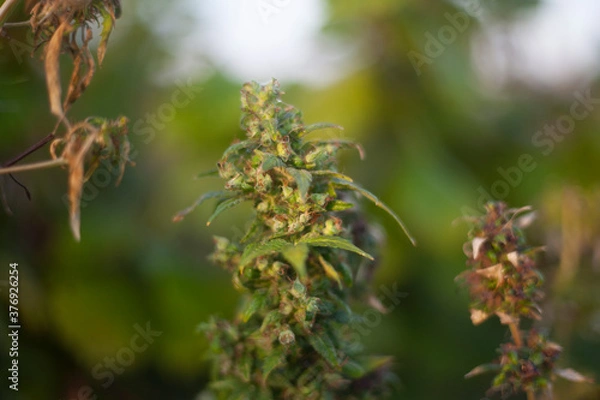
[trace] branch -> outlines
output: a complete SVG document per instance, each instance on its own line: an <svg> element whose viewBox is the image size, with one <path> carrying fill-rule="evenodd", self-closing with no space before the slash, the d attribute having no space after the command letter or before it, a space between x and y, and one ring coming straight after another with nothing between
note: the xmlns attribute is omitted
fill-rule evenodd
<svg viewBox="0 0 600 400"><path fill-rule="evenodd" d="M0 7L0 27L1 29L4 24L4 22L17 5L19 4L20 0L6 0Z"/></svg>
<svg viewBox="0 0 600 400"><path fill-rule="evenodd" d="M24 151L10 160L6 162L0 166L5 167L11 166L22 160L24 158L42 147L47 143L52 140L55 136L52 132L45 137L33 145L28 148Z"/></svg>
<svg viewBox="0 0 600 400"><path fill-rule="evenodd" d="M68 161L61 157L54 160L45 161L34 163L16 166L12 166L4 168L0 168L0 175L5 174L10 174L19 172L23 172L32 170L49 168L57 166L67 165Z"/></svg>

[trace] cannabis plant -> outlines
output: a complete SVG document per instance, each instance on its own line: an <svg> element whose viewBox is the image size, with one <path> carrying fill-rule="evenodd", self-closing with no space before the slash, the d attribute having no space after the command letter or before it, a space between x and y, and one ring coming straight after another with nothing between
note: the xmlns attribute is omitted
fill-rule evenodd
<svg viewBox="0 0 600 400"><path fill-rule="evenodd" d="M504 396L522 392L526 393L528 400L534 400L539 394L545 399L552 399L552 383L557 375L575 382L584 382L590 380L572 369L559 369L556 364L562 350L559 345L549 340L547 335L534 328L522 331L521 324L523 320L540 320L542 312L539 303L544 295L542 290L543 276L537 267L535 257L541 248L528 246L523 230L532 220L532 214L521 214L532 210L528 207L510 210L503 202L486 204L486 215L470 220L473 225L468 235L469 240L465 243L464 251L468 258L467 265L470 268L456 278L469 288L471 300L470 307L471 319L474 325L478 325L493 315L510 328L511 341L501 345L498 351L500 357L494 363L478 366L465 376L470 377L489 371L497 372L489 393L499 392Z"/></svg>
<svg viewBox="0 0 600 400"><path fill-rule="evenodd" d="M350 309L349 302L352 298L367 300L368 296L368 280L355 280L360 269L372 270L378 240L357 209L355 194L360 194L384 209L405 229L399 218L376 197L339 171L336 156L340 149L355 148L362 155L362 148L349 140L311 140L306 137L317 129L340 127L329 124L304 125L301 111L280 101L281 91L276 80L266 84L248 83L243 86L241 126L247 138L230 146L210 174L217 174L226 181L225 190L204 194L194 205L175 216L176 222L207 199L217 198L217 205L207 224L224 211L246 201L253 203L254 214L243 237L235 238L215 237L215 252L210 257L214 263L232 273L234 287L243 294L243 301L235 319L230 321L213 318L200 326L209 339L213 367L210 390L217 399L374 399L385 396L393 380L389 357L368 357L360 354L360 343L350 327L361 318Z"/></svg>

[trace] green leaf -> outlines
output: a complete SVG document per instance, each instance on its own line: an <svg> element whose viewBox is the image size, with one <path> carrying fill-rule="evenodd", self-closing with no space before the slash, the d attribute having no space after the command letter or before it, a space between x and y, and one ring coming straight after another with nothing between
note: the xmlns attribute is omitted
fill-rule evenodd
<svg viewBox="0 0 600 400"><path fill-rule="evenodd" d="M241 358L238 362L238 368L242 379L245 383L249 383L250 381L252 369L253 362L253 358L251 357L246 353Z"/></svg>
<svg viewBox="0 0 600 400"><path fill-rule="evenodd" d="M313 175L320 176L329 176L344 180L346 180L350 182L353 182L352 178L349 177L343 174L336 171L324 170L317 170L315 171L311 171L312 176Z"/></svg>
<svg viewBox="0 0 600 400"><path fill-rule="evenodd" d="M196 202L189 207L181 211L175 215L172 219L173 222L178 222L182 220L185 216L193 211L196 207L200 205L205 201L212 198L218 198L222 200L230 195L227 191L213 191L204 194L197 199Z"/></svg>
<svg viewBox="0 0 600 400"><path fill-rule="evenodd" d="M222 202L218 205L213 213L209 218L206 224L208 226L213 222L215 218L223 212L233 207L238 205L247 199L239 197L233 197L235 198L230 198Z"/></svg>
<svg viewBox="0 0 600 400"><path fill-rule="evenodd" d="M392 216L402 229L409 239L413 245L416 245L416 241L409 232L405 225L402 221L386 204L382 202L373 194L367 190L356 184L352 182L345 180L334 180L333 185L341 189L350 190L357 192L373 202L376 206L382 209Z"/></svg>
<svg viewBox="0 0 600 400"><path fill-rule="evenodd" d="M325 129L330 129L341 130L345 129L342 126L330 123L316 123L304 127L302 131L303 132L300 132L298 136L301 137L306 135L314 131Z"/></svg>
<svg viewBox="0 0 600 400"><path fill-rule="evenodd" d="M248 140L244 140L233 144L228 147L223 154L222 158L225 159L230 155L233 153L237 152L240 150L244 149L250 144L252 144L252 141Z"/></svg>
<svg viewBox="0 0 600 400"><path fill-rule="evenodd" d="M333 139L331 140L321 140L311 141L307 142L317 146L330 145L336 146L340 149L352 148L357 150L362 161L365 157L365 153L363 148L360 144L355 142L351 140L339 139Z"/></svg>
<svg viewBox="0 0 600 400"><path fill-rule="evenodd" d="M355 362L350 360L350 361L345 362L342 367L342 373L346 376L352 379L358 379L364 376L366 372L364 368L359 364Z"/></svg>
<svg viewBox="0 0 600 400"><path fill-rule="evenodd" d="M363 368L367 371L365 372L370 373L382 368L388 366L393 363L393 357L389 356L367 356L361 358L360 362Z"/></svg>
<svg viewBox="0 0 600 400"><path fill-rule="evenodd" d="M242 313L242 319L244 323L249 321L252 316L259 310L265 307L269 299L267 293L263 292L255 292L254 294L245 307Z"/></svg>
<svg viewBox="0 0 600 400"><path fill-rule="evenodd" d="M196 175L195 179L199 179L204 177L213 176L218 176L219 173L217 168L215 168L210 170L202 172L197 175Z"/></svg>
<svg viewBox="0 0 600 400"><path fill-rule="evenodd" d="M264 158L264 160L262 164L262 170L265 172L277 167L285 167L286 165L280 158L276 156L271 154L265 153Z"/></svg>
<svg viewBox="0 0 600 400"><path fill-rule="evenodd" d="M300 170L293 168L286 168L286 172L287 172L292 176L296 183L301 196L302 201L305 201L312 181L312 177L311 173L305 170Z"/></svg>
<svg viewBox="0 0 600 400"><path fill-rule="evenodd" d="M335 367L339 367L339 362L337 358L335 347L328 337L324 335L313 334L308 334L308 340L310 344L331 366Z"/></svg>
<svg viewBox="0 0 600 400"><path fill-rule="evenodd" d="M103 19L102 26L101 39L97 51L98 62L100 66L103 61L105 55L108 42L111 33L114 27L115 17L112 12L108 10L103 7L98 7Z"/></svg>
<svg viewBox="0 0 600 400"><path fill-rule="evenodd" d="M319 260L327 276L337 282L340 289L342 289L342 285L339 273L335 270L335 268L320 255L319 256Z"/></svg>
<svg viewBox="0 0 600 400"><path fill-rule="evenodd" d="M282 349L277 349L272 352L264 359L262 367L263 381L265 384L271 372L279 366L285 363L285 359L284 354Z"/></svg>
<svg viewBox="0 0 600 400"><path fill-rule="evenodd" d="M329 211L343 211L354 207L354 204L347 202L346 202L339 200L335 200L328 203L326 209Z"/></svg>
<svg viewBox="0 0 600 400"><path fill-rule="evenodd" d="M254 243L250 244L245 248L240 260L240 269L255 259L262 256L267 255L274 252L281 252L288 247L294 245L289 242L283 239L273 239L266 242L260 243Z"/></svg>
<svg viewBox="0 0 600 400"><path fill-rule="evenodd" d="M353 252L371 260L375 259L370 255L359 248L353 244L348 240L340 237L334 236L329 236L307 237L305 236L298 241L297 244L304 243L311 246L316 247L324 247L341 249Z"/></svg>
<svg viewBox="0 0 600 400"><path fill-rule="evenodd" d="M305 244L300 244L295 246L290 246L286 248L282 251L282 254L287 261L293 266L296 272L301 279L307 278L306 258L307 259L309 251L309 247Z"/></svg>

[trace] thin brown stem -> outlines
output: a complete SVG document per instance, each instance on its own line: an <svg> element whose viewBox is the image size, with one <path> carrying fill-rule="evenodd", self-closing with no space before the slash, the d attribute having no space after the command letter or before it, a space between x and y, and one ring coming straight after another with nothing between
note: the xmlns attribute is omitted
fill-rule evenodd
<svg viewBox="0 0 600 400"><path fill-rule="evenodd" d="M10 14L18 4L21 0L6 0L0 7L0 28L4 25L4 21L7 19Z"/></svg>
<svg viewBox="0 0 600 400"><path fill-rule="evenodd" d="M527 396L527 400L536 400L536 397L534 391L530 389L529 388L526 392Z"/></svg>
<svg viewBox="0 0 600 400"><path fill-rule="evenodd" d="M517 347L519 347L519 348L523 346L523 343L520 330L519 329L518 323L519 322L515 323L514 322L509 324L509 327L514 341Z"/></svg>
<svg viewBox="0 0 600 400"><path fill-rule="evenodd" d="M58 166L67 165L68 161L63 158L56 158L58 159L34 163L16 166L12 166L4 168L0 168L0 175L5 174L10 174L19 172L23 172L33 170L49 168Z"/></svg>
<svg viewBox="0 0 600 400"><path fill-rule="evenodd" d="M28 27L31 25L29 20L25 21L24 21L9 23L4 23L3 26L5 28L27 27Z"/></svg>
<svg viewBox="0 0 600 400"><path fill-rule="evenodd" d="M15 164L42 147L49 142L54 139L55 135L51 133L33 145L31 146L21 153L8 161L2 164L3 167L11 166Z"/></svg>

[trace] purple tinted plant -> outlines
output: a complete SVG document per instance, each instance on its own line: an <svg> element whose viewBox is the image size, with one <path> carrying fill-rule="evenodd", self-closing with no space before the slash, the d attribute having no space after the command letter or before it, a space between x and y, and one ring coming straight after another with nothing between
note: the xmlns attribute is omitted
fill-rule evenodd
<svg viewBox="0 0 600 400"><path fill-rule="evenodd" d="M523 319L540 320L542 312L539 303L544 295L542 290L543 276L536 266L535 255L542 249L528 246L523 230L532 220L532 214L520 215L524 212L531 211L530 206L519 209L510 209L502 202L486 204L486 214L478 218L474 217L469 220L473 224L464 247L469 269L459 275L456 280L468 287L471 300L470 307L471 319L474 325L478 325L493 315L497 316L502 324L508 325L512 338L511 342L502 344L498 350L500 356L494 363L478 366L465 376L470 377L492 371L498 373L492 382L491 393L498 392L505 396L521 392L526 393L528 400L534 400L537 394L543 394L548 399L552 399L552 383L557 376L576 382L585 382L590 380L572 369L560 369L555 365L563 349L559 345L548 340L547 336L534 329L523 331L520 326Z"/></svg>

